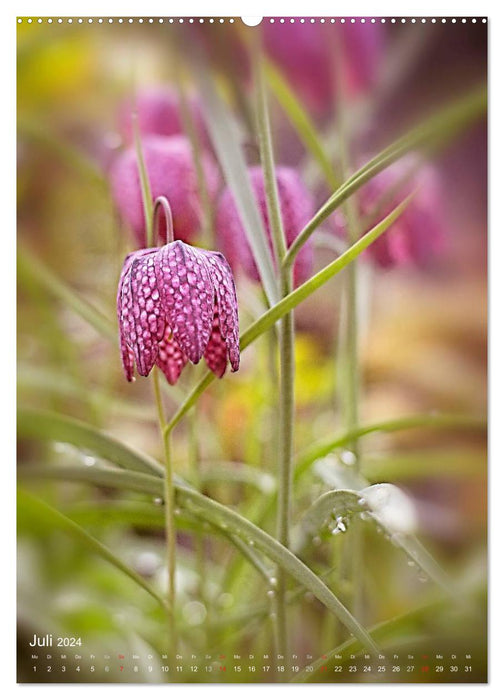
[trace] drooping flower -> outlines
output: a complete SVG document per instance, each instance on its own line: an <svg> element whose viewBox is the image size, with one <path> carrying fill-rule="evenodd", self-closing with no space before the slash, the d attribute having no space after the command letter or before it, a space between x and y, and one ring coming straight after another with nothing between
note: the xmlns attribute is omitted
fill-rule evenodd
<svg viewBox="0 0 504 700"><path fill-rule="evenodd" d="M259 280L259 275L231 189L226 188L219 202L216 219L217 235L223 251L233 269L240 268L252 279ZM291 244L313 215L314 211L314 201L295 169L287 167L276 167L276 179L283 224L287 245ZM260 167L256 166L249 169L250 182L269 238L270 247L273 252L273 246L268 215L263 172ZM307 241L298 254L294 267L294 281L297 286L309 277L313 264L313 249L311 240Z"/></svg>
<svg viewBox="0 0 504 700"><path fill-rule="evenodd" d="M172 209L175 238L188 242L192 241L200 226L202 215L196 172L191 145L185 136L150 136L142 139L142 149L153 200L164 195L170 202ZM139 248L146 245L145 223L139 172L135 147L131 146L120 154L111 167L110 176L113 197L121 216L134 232ZM211 199L215 197L219 181L218 171L210 156L204 152L202 159L202 166L208 192ZM163 241L166 240L166 226L162 226L160 232Z"/></svg>
<svg viewBox="0 0 504 700"><path fill-rule="evenodd" d="M209 369L220 378L224 375L228 358L233 372L238 370L240 357L237 301L233 275L223 254L192 247L180 241L173 241L159 248L142 249L129 254L125 259L118 287L117 306L122 362L127 381L133 381L135 364L139 375L147 376L155 364L161 369L170 384L175 384L188 360L196 365L204 357Z"/></svg>
<svg viewBox="0 0 504 700"><path fill-rule="evenodd" d="M144 136L153 135L166 136L181 135L185 133L181 110L180 100L177 91L170 87L157 85L143 88L136 93L134 103L130 100L125 100L120 106L118 118L120 132L127 143L131 143L133 139L132 116L132 106L136 109L140 134ZM200 102L194 94L187 97L188 105L192 119L200 137L204 139L205 129Z"/></svg>
<svg viewBox="0 0 504 700"><path fill-rule="evenodd" d="M385 233L378 238L364 254L380 267L387 268L408 264L424 266L442 251L446 240L447 228L443 214L442 192L437 171L432 165L421 163L416 155L412 154L396 162L374 177L359 190L357 196L360 222L364 232L370 229L386 216L410 194L414 192L414 197L400 216ZM337 233L342 235L344 224L341 216L337 215L335 221Z"/></svg>
<svg viewBox="0 0 504 700"><path fill-rule="evenodd" d="M322 117L331 107L334 101L338 78L335 68L335 62L339 61L343 87L349 95L356 94L369 89L376 77L379 61L383 53L383 27L369 22L341 23L313 22L308 18L286 18L283 24L277 20L272 24L267 17L264 23L263 30L265 48L310 110Z"/></svg>

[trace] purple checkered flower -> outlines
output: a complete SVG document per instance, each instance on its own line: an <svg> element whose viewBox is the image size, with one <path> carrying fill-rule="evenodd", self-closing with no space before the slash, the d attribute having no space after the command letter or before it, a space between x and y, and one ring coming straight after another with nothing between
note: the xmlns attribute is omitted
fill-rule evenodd
<svg viewBox="0 0 504 700"><path fill-rule="evenodd" d="M128 382L133 380L135 363L139 375L147 376L155 364L161 369L170 384L176 383L187 361L197 364L203 356L209 369L220 378L224 375L228 357L233 371L238 371L240 358L237 297L232 272L222 253L199 249L177 240L158 248L141 249L128 255L125 260L118 287L117 307L123 368Z"/></svg>
<svg viewBox="0 0 504 700"><path fill-rule="evenodd" d="M256 280L260 278L232 192L229 187L224 191L219 203L216 219L218 240L233 269L241 268L249 278ZM315 208L313 199L296 170L290 167L280 166L275 169L280 207L286 241L289 246L313 216ZM250 181L267 233L271 250L273 249L267 206L263 172L261 166L255 166L248 169ZM310 239L300 250L294 266L294 282L297 286L310 276L313 265L313 245Z"/></svg>
<svg viewBox="0 0 504 700"><path fill-rule="evenodd" d="M132 105L136 109L140 134L144 136L150 135L169 136L184 134L184 129L180 101L177 91L169 86L157 85L144 88L138 91L132 104L131 100L126 100L121 104L118 117L120 132L128 143L133 143L132 112ZM188 100L188 105L194 124L201 139L206 141L204 121L200 102L195 95L189 95Z"/></svg>
<svg viewBox="0 0 504 700"><path fill-rule="evenodd" d="M434 166L427 163L423 163L416 154L409 154L393 164L373 178L360 189L356 195L360 219L365 230L369 230L388 214L409 195L414 193L414 197L404 212L392 225L389 230L368 248L365 255L381 268L390 268L404 266L426 267L443 252L447 241L448 227L444 216L443 197L439 175ZM337 235L344 236L345 222L338 211L333 219Z"/></svg>
<svg viewBox="0 0 504 700"><path fill-rule="evenodd" d="M199 231L202 217L202 209L198 191L197 174L190 142L186 137L180 135L167 137L150 135L142 138L142 148L153 200L164 195L169 200L173 213L174 234L176 238L191 243ZM139 247L146 246L145 221L140 180L135 147L131 145L117 157L110 171L111 190L120 216L132 229ZM203 152L201 163L210 199L214 200L219 184L219 173L209 153ZM166 228L162 223L160 233L163 241L167 240Z"/></svg>

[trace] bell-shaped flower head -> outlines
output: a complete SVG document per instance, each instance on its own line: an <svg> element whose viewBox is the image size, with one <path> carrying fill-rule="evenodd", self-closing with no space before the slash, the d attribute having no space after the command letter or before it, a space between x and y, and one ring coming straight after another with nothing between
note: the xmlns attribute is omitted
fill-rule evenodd
<svg viewBox="0 0 504 700"><path fill-rule="evenodd" d="M227 259L234 270L241 268L250 279L259 280L259 275L231 189L226 188L221 197L217 208L216 224L218 240ZM314 214L314 201L295 169L288 167L277 167L275 172L282 220L287 246L291 244ZM262 167L256 166L248 169L251 185L268 235L270 247L273 253L273 244L270 229ZM310 276L313 265L313 247L310 239L298 253L294 267L294 281L297 286Z"/></svg>
<svg viewBox="0 0 504 700"><path fill-rule="evenodd" d="M413 193L413 198L399 218L365 252L366 257L382 268L407 265L425 266L443 251L446 241L447 227L443 211L442 193L440 179L434 166L422 162L414 153L396 162L374 177L359 190L357 195L360 223L364 233L385 217L409 195ZM344 222L338 213L334 220L338 234L343 235Z"/></svg>
<svg viewBox="0 0 504 700"><path fill-rule="evenodd" d="M185 133L179 96L176 90L169 86L158 85L141 88L135 95L134 103L130 100L126 100L120 105L118 119L120 132L127 143L133 143L132 106L137 112L139 132L142 136L153 135L166 136L181 135ZM190 115L201 139L205 140L205 129L200 102L195 95L189 95L187 99Z"/></svg>
<svg viewBox="0 0 504 700"><path fill-rule="evenodd" d="M185 136L150 136L142 139L142 150L153 199L164 196L169 200L173 214L174 237L187 242L193 240L200 227L202 216L201 204L198 191L197 175L190 143ZM139 247L144 247L146 243L145 223L139 172L135 147L130 146L120 154L111 167L110 176L113 197L121 217L132 229ZM218 170L210 156L204 152L202 159L202 167L208 192L211 200L215 198L219 182ZM161 240L166 240L166 225L160 227Z"/></svg>
<svg viewBox="0 0 504 700"><path fill-rule="evenodd" d="M229 359L233 372L238 370L240 357L239 347L238 307L233 275L223 254L192 247L180 241L172 241L162 247L138 250L128 255L125 260L118 287L117 306L121 354L124 371L129 382L133 380L135 364L139 375L147 376L155 364L162 370L170 384L175 384L188 360L196 365L203 356L208 366L218 377L222 377ZM170 228L170 214L164 214Z"/></svg>

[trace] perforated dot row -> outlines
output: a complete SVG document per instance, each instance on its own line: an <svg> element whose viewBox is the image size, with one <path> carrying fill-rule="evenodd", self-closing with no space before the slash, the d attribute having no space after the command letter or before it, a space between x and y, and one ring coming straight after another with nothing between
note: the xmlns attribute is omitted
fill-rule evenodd
<svg viewBox="0 0 504 700"><path fill-rule="evenodd" d="M136 23L140 24L187 23L191 24L198 23L222 24L227 23L234 24L235 18L126 18L108 17L110 18L17 18L17 24L25 23L72 24L91 24L95 23L100 24L131 24ZM328 23L332 24L339 23L343 24L348 23L352 24L379 23L383 24L388 23L394 24L419 23L423 24L430 23L434 24L438 22L445 24L450 23L454 24L459 22L463 24L470 23L475 24L479 21L485 25L487 18L428 18L424 17L418 18L409 18L269 18L269 23L292 24L298 22L302 24L307 23Z"/></svg>

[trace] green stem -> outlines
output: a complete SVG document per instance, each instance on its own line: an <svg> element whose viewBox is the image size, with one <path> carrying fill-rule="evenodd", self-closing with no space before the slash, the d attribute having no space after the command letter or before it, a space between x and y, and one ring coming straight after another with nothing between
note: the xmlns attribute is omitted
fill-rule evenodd
<svg viewBox="0 0 504 700"><path fill-rule="evenodd" d="M201 471L198 447L198 424L197 407L194 407L190 415L189 428L189 462L193 477L194 486L198 491L202 491L202 487L203 481ZM198 575L198 595L201 602L205 607L207 611L207 621L211 611L206 583L206 572L205 549L206 538L202 532L195 533L195 548L196 568Z"/></svg>
<svg viewBox="0 0 504 700"><path fill-rule="evenodd" d="M247 347L258 337L264 333L286 314L292 310L343 269L388 229L393 222L399 217L408 205L415 193L413 193L404 200L386 217L336 259L271 307L249 326L240 337L240 350L243 351ZM215 379L215 375L209 370L189 394L170 420L167 426L168 431L173 429L206 389L210 386Z"/></svg>
<svg viewBox="0 0 504 700"><path fill-rule="evenodd" d="M188 100L185 87L180 70L180 65L178 59L178 52L174 51L171 56L175 63L174 75L180 102L180 111L182 123L191 145L193 156L202 215L202 227L203 239L206 244L210 246L211 242L211 235L213 227L213 215L210 196L207 185L203 165L203 152L200 134L198 133Z"/></svg>
<svg viewBox="0 0 504 700"><path fill-rule="evenodd" d="M280 321L280 372L279 457L277 523L277 539L284 547L289 548L292 502L293 427L294 419L294 320L293 313L289 311ZM255 46L254 57L259 145L264 175L264 186L271 233L277 266L285 256L287 248L279 202L268 108L268 103L263 68L259 52L259 46ZM277 571L275 618L275 637L279 653L288 655L287 608L286 600L287 588L287 579L284 571L279 567ZM284 298L292 292L292 271L284 268L280 275L280 297Z"/></svg>
<svg viewBox="0 0 504 700"><path fill-rule="evenodd" d="M175 516L175 495L171 455L171 433L165 429L166 423L159 382L159 372L155 366L152 373L155 398L160 428L163 442L165 458L164 497L165 509L167 561L168 583L167 601L168 605L169 646L175 651L177 650L177 634L175 618L175 606L176 590L175 585L176 563L176 539Z"/></svg>
<svg viewBox="0 0 504 700"><path fill-rule="evenodd" d="M144 212L146 235L146 247L151 247L153 244L153 206L152 197L149 179L144 159L138 122L138 117L136 111L132 112L132 121L137 162L139 174Z"/></svg>
<svg viewBox="0 0 504 700"><path fill-rule="evenodd" d="M342 296L340 333L341 353L343 360L343 372L339 373L343 380L342 403L344 428L349 434L359 427L359 405L361 384L360 373L359 350L358 288L359 260L355 259L348 266L343 277L344 291ZM353 599L352 608L355 615L360 616L362 612L363 602L362 576L363 572L363 532L358 520L354 519L343 554L343 572L348 568ZM339 137L341 169L344 180L348 181L352 173L349 144L350 138L341 68L341 64L336 54L335 61L337 80L339 87L337 108L339 124ZM343 204L347 228L347 241L350 246L359 239L360 229L358 208L355 197L349 197ZM357 438L352 440L349 446L354 455L354 470L359 475L360 469L359 443Z"/></svg>
<svg viewBox="0 0 504 700"><path fill-rule="evenodd" d="M486 109L486 89L479 87L459 100L454 101L429 118L420 122L420 125L408 132L378 154L355 173L334 192L300 233L291 245L283 261L283 267L292 266L297 255L304 244L321 223L349 197L373 177L411 150L422 147L441 149L447 146L461 131L484 113Z"/></svg>

